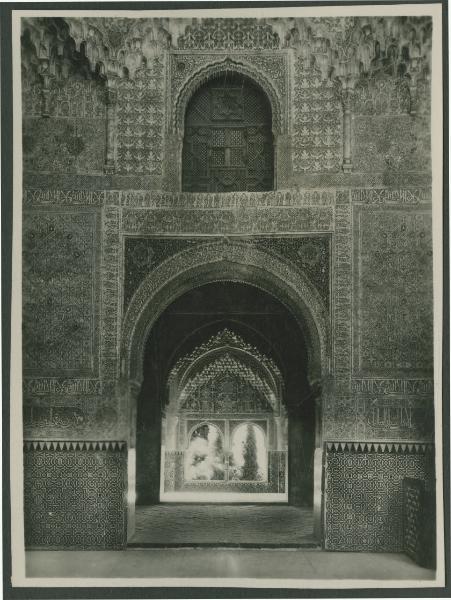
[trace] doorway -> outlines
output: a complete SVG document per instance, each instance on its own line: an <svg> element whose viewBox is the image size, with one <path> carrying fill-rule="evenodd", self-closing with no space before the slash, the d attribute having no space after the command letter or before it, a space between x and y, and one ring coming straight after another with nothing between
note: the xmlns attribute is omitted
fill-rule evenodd
<svg viewBox="0 0 451 600"><path fill-rule="evenodd" d="M136 482L136 532L131 544L158 544L162 537L171 538L165 525L179 523L172 545L196 542L187 524L197 522L207 541L197 543L231 543L232 529L213 526L223 520L217 515L233 515L233 523L241 523L240 532L248 531L250 544L285 544L313 543L313 462L315 443L315 408L307 377L307 348L299 323L287 307L274 296L253 285L220 280L197 287L181 295L168 306L155 323L149 335L144 357L144 379L137 403ZM285 532L270 539L271 526L260 532L255 524L284 522L288 523ZM275 513L286 508L286 513Z"/></svg>

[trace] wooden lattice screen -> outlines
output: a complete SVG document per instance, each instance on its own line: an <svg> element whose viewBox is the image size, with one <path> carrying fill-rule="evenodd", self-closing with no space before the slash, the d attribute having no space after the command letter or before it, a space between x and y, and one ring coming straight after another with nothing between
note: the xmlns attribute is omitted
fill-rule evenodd
<svg viewBox="0 0 451 600"><path fill-rule="evenodd" d="M208 82L194 94L188 106L185 121L185 134L183 150L183 180L182 187L184 191L199 192L260 191L271 190L273 186L273 170L274 156L271 127L271 107L263 91L244 76L228 73L224 73Z"/></svg>

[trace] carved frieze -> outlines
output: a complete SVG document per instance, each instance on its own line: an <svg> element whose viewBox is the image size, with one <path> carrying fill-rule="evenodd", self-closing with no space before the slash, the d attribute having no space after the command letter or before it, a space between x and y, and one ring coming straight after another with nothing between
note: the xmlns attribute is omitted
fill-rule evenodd
<svg viewBox="0 0 451 600"><path fill-rule="evenodd" d="M274 50L279 48L280 44L279 36L268 23L247 18L241 19L222 18L220 19L206 19L186 26L184 33L178 37L177 44L179 49L197 50L202 49L209 50L213 49L232 50L240 49L263 50Z"/></svg>
<svg viewBox="0 0 451 600"><path fill-rule="evenodd" d="M102 232L102 275L101 282L102 304L101 327L101 375L103 379L115 380L118 373L118 327L121 317L121 308L119 296L120 250L120 209L115 206L106 206L103 211Z"/></svg>

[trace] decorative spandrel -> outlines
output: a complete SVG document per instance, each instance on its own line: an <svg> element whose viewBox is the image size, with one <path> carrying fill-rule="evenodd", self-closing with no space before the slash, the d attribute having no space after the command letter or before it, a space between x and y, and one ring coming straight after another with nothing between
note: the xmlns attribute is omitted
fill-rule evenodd
<svg viewBox="0 0 451 600"><path fill-rule="evenodd" d="M185 121L185 135L183 151L183 190L193 192L222 192L246 190L251 191L263 191L273 189L273 148L271 126L271 109L268 101L263 92L246 77L224 73L209 82L196 92L188 105Z"/></svg>

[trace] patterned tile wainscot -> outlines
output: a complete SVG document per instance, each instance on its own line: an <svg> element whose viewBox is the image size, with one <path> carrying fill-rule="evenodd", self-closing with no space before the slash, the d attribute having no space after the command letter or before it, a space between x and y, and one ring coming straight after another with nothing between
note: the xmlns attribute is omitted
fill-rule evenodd
<svg viewBox="0 0 451 600"><path fill-rule="evenodd" d="M126 491L127 447L125 442L49 441L25 441L24 446L24 492L25 542L26 548L65 549L118 549L124 547L126 542Z"/></svg>
<svg viewBox="0 0 451 600"><path fill-rule="evenodd" d="M432 444L397 443L343 442L326 442L325 450L324 546L326 550L373 552L400 552L404 549L402 516L403 512L403 480L408 477L414 478L429 482L434 479L434 448Z"/></svg>

